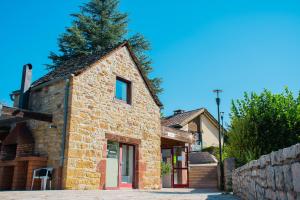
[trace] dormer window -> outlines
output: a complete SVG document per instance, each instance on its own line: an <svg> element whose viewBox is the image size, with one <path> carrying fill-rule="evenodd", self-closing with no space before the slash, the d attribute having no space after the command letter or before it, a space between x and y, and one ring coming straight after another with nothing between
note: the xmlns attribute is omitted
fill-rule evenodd
<svg viewBox="0 0 300 200"><path fill-rule="evenodd" d="M122 78L118 77L116 79L116 91L115 98L122 101L126 102L127 104L131 104L131 82Z"/></svg>

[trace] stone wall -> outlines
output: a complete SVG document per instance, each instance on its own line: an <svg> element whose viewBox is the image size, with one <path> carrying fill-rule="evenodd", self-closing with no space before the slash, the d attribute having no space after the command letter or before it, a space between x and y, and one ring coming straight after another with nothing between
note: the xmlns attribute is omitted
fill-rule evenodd
<svg viewBox="0 0 300 200"><path fill-rule="evenodd" d="M161 162L160 147L161 128L160 119L160 110L154 101L141 76L126 47L123 47L111 53L103 59L95 63L82 73L74 77L71 83L71 104L68 133L67 157L64 184L66 189L96 189L103 188L105 181L106 149L107 139L106 135L114 135L119 136L126 141L141 141L137 143L138 170L138 188L160 188L160 160ZM130 105L122 101L115 99L115 86L117 75L132 82L132 104Z"/></svg>
<svg viewBox="0 0 300 200"><path fill-rule="evenodd" d="M53 166L58 166L60 161L61 145L62 131L64 122L63 119L64 108L65 86L65 81L60 81L53 84L31 92L30 97L30 101L29 108L34 111L49 113L53 114L53 121L51 124L47 122L43 122L34 120L31 120L29 124L33 134L35 141L35 151L37 154L44 155L48 156L48 165ZM50 128L50 124L54 125L53 128Z"/></svg>
<svg viewBox="0 0 300 200"><path fill-rule="evenodd" d="M300 145L299 143L288 148L282 149L267 155L263 155L257 160L252 161L245 165L235 170L233 174L233 190L235 194L243 199L276 199L287 200L300 199Z"/></svg>
<svg viewBox="0 0 300 200"><path fill-rule="evenodd" d="M50 128L51 123L32 120L28 121L28 125L33 135L35 141L34 150L34 154L48 157L47 166L54 167L54 175L52 185L54 189L60 189L60 180L59 165L61 153L61 143L63 124L64 101L65 91L65 81L62 80L57 82L39 89L33 89L30 94L29 103L29 109L33 111L49 113L53 114L53 121L52 125L56 128ZM14 106L17 106L18 102L18 97L17 95L14 102Z"/></svg>

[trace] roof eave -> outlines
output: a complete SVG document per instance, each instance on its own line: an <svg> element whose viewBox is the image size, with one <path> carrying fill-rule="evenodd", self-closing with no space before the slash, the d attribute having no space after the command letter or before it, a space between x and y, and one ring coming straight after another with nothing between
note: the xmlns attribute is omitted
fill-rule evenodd
<svg viewBox="0 0 300 200"><path fill-rule="evenodd" d="M145 84L151 95L155 103L161 108L163 107L163 105L155 93L151 85L150 81L142 72L142 67L140 63L134 53L131 49L131 47L128 41L125 41L104 55L96 61L90 64L89 66L93 66L92 65L100 60L101 60L110 55L114 52L123 47L126 47L128 50L130 54L130 55L133 59L134 63L135 63L140 74L145 83ZM32 87L32 89L42 88L43 87L47 85L49 85L57 81L65 79L70 76L68 75L60 77L59 77L52 80L41 83ZM87 67L73 74L76 76L80 74L87 69L89 68ZM11 95L18 95L20 91L16 90L11 93Z"/></svg>
<svg viewBox="0 0 300 200"><path fill-rule="evenodd" d="M206 109L202 108L200 110L188 118L179 124L182 126L182 127L189 123L189 122L199 115L201 115L205 110Z"/></svg>
<svg viewBox="0 0 300 200"><path fill-rule="evenodd" d="M146 85L148 89L149 90L152 97L157 105L161 108L163 107L163 105L153 90L152 86L149 79L144 75L141 69L142 69L142 67L138 59L135 55L133 51L132 52L132 48L129 43L130 42L126 42L122 45L125 46L126 46L130 54L133 59L133 60L137 66L138 70Z"/></svg>

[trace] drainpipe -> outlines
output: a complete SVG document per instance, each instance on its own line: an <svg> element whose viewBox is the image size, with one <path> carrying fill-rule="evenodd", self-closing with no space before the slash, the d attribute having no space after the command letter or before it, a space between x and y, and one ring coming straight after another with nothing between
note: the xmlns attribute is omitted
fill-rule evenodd
<svg viewBox="0 0 300 200"><path fill-rule="evenodd" d="M61 168L60 183L60 187L62 188L63 173L63 169L65 157L65 152L66 140L68 121L68 114L69 112L68 107L69 103L70 85L70 80L73 76L73 74L71 74L66 80L65 90L64 103L64 104L63 123L62 136L61 151L60 168Z"/></svg>

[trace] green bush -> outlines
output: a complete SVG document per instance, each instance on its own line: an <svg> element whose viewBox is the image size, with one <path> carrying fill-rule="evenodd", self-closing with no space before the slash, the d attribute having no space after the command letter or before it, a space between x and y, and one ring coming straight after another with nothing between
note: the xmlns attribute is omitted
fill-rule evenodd
<svg viewBox="0 0 300 200"><path fill-rule="evenodd" d="M269 91L265 90L260 94L253 93L247 94L246 92L243 99L232 102L231 117L231 124L227 133L228 140L225 149L229 157L236 157L238 164L243 164L251 160L259 158L262 154L267 154L273 151L290 146L296 143L300 142L300 96L296 97L286 88L284 92L280 94L273 94Z"/></svg>
<svg viewBox="0 0 300 200"><path fill-rule="evenodd" d="M170 163L162 162L161 163L161 176L169 175L171 173L172 167Z"/></svg>
<svg viewBox="0 0 300 200"><path fill-rule="evenodd" d="M203 147L202 152L208 152L216 157L217 160L220 160L219 151L219 147L211 146L205 148L204 149ZM227 149L227 146L224 146L222 150L222 160L223 160L229 157L227 151L228 147Z"/></svg>
<svg viewBox="0 0 300 200"><path fill-rule="evenodd" d="M214 146L208 146L210 147L206 147L201 150L203 152L209 152L209 153L214 155L217 151L218 153L218 148Z"/></svg>

